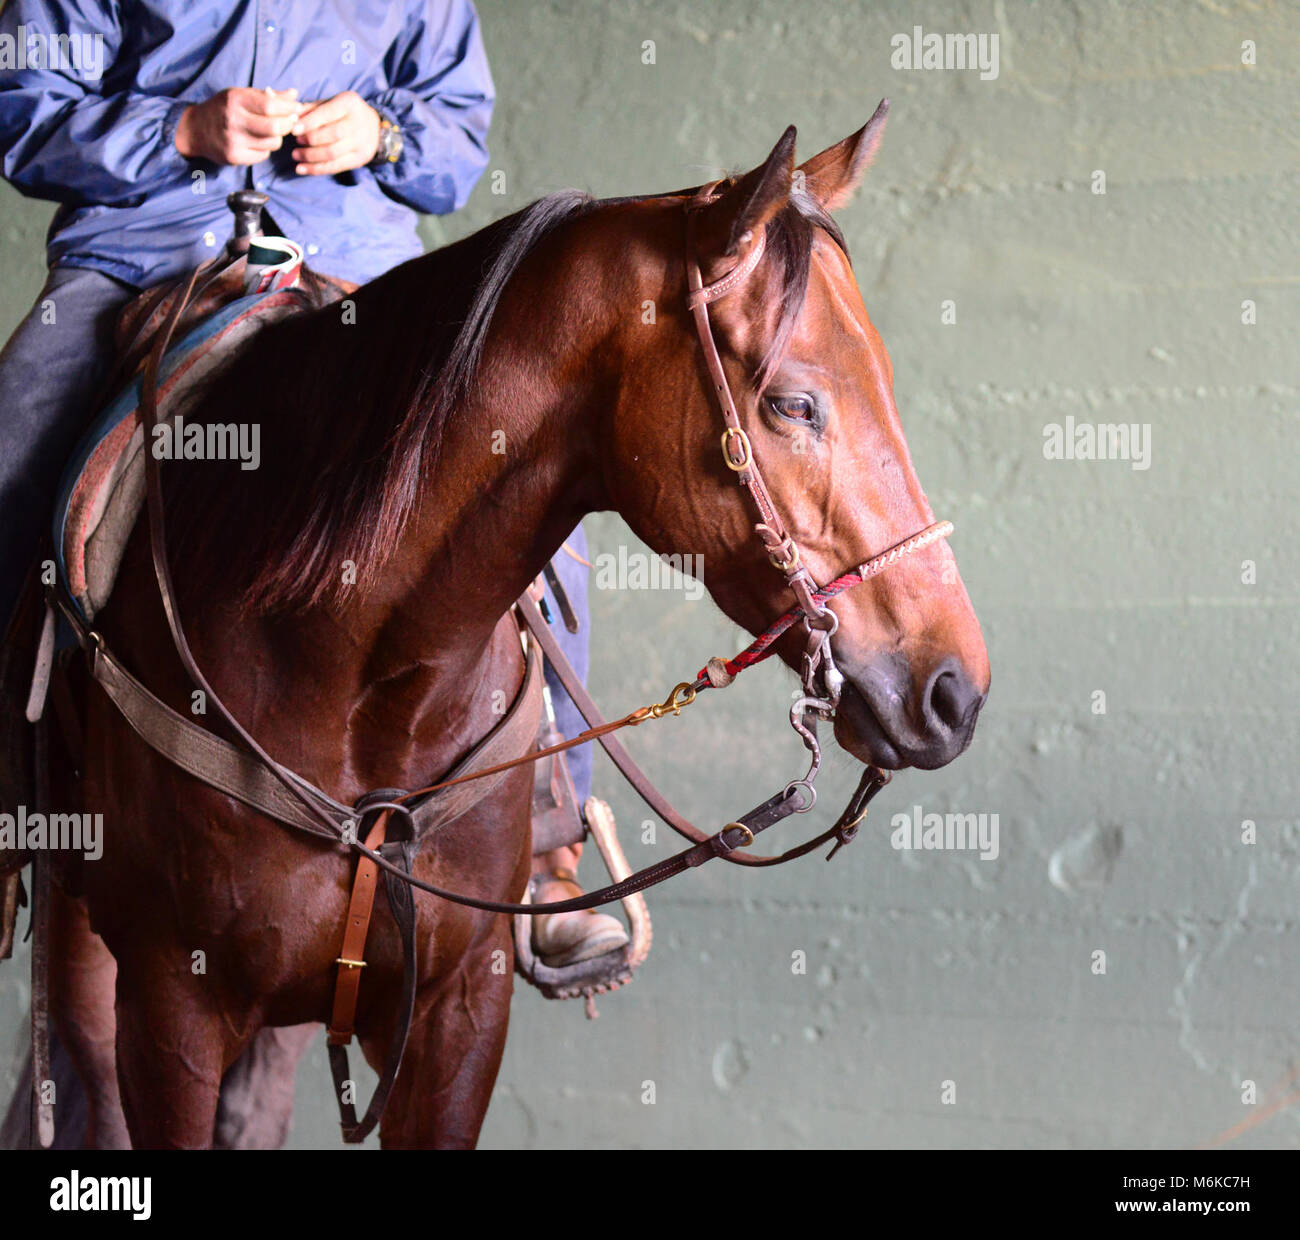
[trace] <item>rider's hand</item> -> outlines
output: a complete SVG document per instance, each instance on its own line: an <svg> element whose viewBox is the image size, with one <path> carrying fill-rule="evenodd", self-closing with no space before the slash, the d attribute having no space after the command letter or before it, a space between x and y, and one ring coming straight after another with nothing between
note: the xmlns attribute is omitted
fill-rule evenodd
<svg viewBox="0 0 1300 1240"><path fill-rule="evenodd" d="M306 104L300 118L291 130L299 144L293 155L299 175L332 175L365 166L373 160L378 150L380 134L380 115L355 92L345 91L329 99Z"/></svg>
<svg viewBox="0 0 1300 1240"><path fill-rule="evenodd" d="M279 148L298 120L304 106L297 101L297 90L277 91L243 87L233 87L222 91L200 104L191 105L182 115L176 129L175 144L178 151L187 158L202 158L221 165L251 165L261 162Z"/></svg>

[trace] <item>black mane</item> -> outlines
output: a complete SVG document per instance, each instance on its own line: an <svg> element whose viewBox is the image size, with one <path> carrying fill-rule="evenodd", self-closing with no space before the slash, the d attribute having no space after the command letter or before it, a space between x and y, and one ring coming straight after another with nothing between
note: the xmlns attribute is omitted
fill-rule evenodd
<svg viewBox="0 0 1300 1240"><path fill-rule="evenodd" d="M249 612L300 609L338 596L344 560L355 563L357 584L372 582L399 541L418 498L422 478L435 466L448 422L470 391L495 310L524 257L557 225L605 205L645 199L596 200L572 189L548 196L454 244L404 263L352 294L352 324L337 303L266 326L216 380L188 422L252 422L261 426L261 468L242 472L237 462L174 462L163 470L179 587L198 606L217 595L235 599ZM814 234L821 228L845 249L843 235L816 199L798 191L768 226L768 256L782 267L781 308L777 331L760 370L759 387L766 384L785 351L807 292Z"/></svg>

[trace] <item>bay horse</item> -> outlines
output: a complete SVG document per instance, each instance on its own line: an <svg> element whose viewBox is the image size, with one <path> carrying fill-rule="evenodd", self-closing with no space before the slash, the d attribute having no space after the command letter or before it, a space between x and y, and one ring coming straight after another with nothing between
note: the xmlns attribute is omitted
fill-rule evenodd
<svg viewBox="0 0 1300 1240"><path fill-rule="evenodd" d="M755 634L789 606L733 475L719 457L717 415L687 305L682 205L695 191L600 201L572 192L551 195L463 240L394 269L338 304L267 326L218 378L186 420L261 425L262 466L174 461L165 470L173 570L192 649L217 693L275 758L347 803L371 787L422 787L476 743L520 685L524 661L509 610L585 513L613 510L658 554L694 556L707 590L729 618ZM87 687L81 783L61 789L64 804L105 815L104 857L56 873L54 1020L89 1094L91 1144L194 1148L212 1145L223 1077L264 1031L326 1020L354 865L348 854L287 831L169 765L126 728L102 693ZM711 307L713 331L755 459L812 576L820 582L935 521L913 468L894 404L890 359L865 310L833 212L848 200L880 146L885 104L864 128L797 167L793 127L753 171L727 179L696 219L696 256L705 280L718 280L766 246L744 286ZM834 735L851 756L887 769L941 767L968 746L990 677L981 631L947 544L941 540L835 601L835 659L844 678ZM419 986L410 1042L380 1129L386 1147L463 1147L475 1144L503 1053L512 983L509 919L419 896ZM519 900L529 874L531 773L520 767L466 815L421 845L415 875L484 899ZM99 627L132 673L181 714L194 692L169 639L143 528L136 528ZM396 1018L402 958L392 919L378 915L371 930L356 1030L366 1058L377 1066ZM804 648L792 629L777 652L792 667Z"/></svg>

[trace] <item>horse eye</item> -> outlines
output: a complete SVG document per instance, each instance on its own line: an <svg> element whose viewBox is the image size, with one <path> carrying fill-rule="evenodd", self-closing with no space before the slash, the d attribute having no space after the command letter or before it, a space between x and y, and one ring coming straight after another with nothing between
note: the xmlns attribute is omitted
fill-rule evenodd
<svg viewBox="0 0 1300 1240"><path fill-rule="evenodd" d="M775 413L788 420L811 425L816 419L816 408L812 399L804 395L780 395L769 397L769 404Z"/></svg>

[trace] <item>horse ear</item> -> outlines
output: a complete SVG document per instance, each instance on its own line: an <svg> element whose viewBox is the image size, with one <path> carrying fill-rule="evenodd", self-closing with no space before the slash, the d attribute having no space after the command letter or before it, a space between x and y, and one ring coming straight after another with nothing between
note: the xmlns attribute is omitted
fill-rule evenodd
<svg viewBox="0 0 1300 1240"><path fill-rule="evenodd" d="M794 176L795 127L790 125L782 135L764 162L736 182L715 207L718 233L727 237L722 254L728 257L735 256L746 242L788 203Z"/></svg>
<svg viewBox="0 0 1300 1240"><path fill-rule="evenodd" d="M882 99L871 119L860 130L805 162L799 169L805 189L829 211L834 211L849 200L874 159L882 138L889 107L889 99Z"/></svg>

